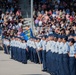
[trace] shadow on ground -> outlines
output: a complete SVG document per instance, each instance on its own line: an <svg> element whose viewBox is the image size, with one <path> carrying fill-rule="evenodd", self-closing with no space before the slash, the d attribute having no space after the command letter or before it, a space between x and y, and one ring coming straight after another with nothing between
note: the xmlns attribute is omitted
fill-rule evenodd
<svg viewBox="0 0 76 75"><path fill-rule="evenodd" d="M46 74L20 74L23 75L48 75Z"/></svg>
<svg viewBox="0 0 76 75"><path fill-rule="evenodd" d="M3 49L0 45L0 51L4 50Z"/></svg>

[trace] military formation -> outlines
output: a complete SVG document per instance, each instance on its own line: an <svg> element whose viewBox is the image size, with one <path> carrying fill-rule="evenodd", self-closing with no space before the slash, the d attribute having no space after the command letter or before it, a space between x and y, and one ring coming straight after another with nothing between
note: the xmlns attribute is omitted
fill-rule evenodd
<svg viewBox="0 0 76 75"><path fill-rule="evenodd" d="M22 38L23 37L12 36L10 39L6 38L3 39L3 43L4 51L6 54L10 54L11 55L11 59L13 59L17 61L21 62L25 64L27 64L27 60L31 60L29 61L36 63L36 64L40 63L38 64L43 64L43 70L41 70L49 73L52 75L76 75L76 41L75 43L76 39L76 34L66 36L64 35L55 34L55 33L53 34L45 35L37 37L33 37L31 38L27 41Z"/></svg>

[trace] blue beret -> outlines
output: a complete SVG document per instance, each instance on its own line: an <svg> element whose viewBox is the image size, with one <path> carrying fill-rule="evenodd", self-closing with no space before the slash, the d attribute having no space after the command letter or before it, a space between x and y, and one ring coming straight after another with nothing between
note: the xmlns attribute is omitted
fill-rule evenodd
<svg viewBox="0 0 76 75"><path fill-rule="evenodd" d="M45 37L48 38L48 36Z"/></svg>
<svg viewBox="0 0 76 75"><path fill-rule="evenodd" d="M68 36L65 36L64 34L63 38L67 41L68 40Z"/></svg>
<svg viewBox="0 0 76 75"><path fill-rule="evenodd" d="M64 37L61 35L57 35L59 36L57 37L62 39Z"/></svg>
<svg viewBox="0 0 76 75"><path fill-rule="evenodd" d="M21 38L22 41L26 39L22 38Z"/></svg>
<svg viewBox="0 0 76 75"><path fill-rule="evenodd" d="M10 38L13 38L13 36L10 36Z"/></svg>
<svg viewBox="0 0 76 75"><path fill-rule="evenodd" d="M49 34L50 37L55 35L53 34Z"/></svg>
<svg viewBox="0 0 76 75"><path fill-rule="evenodd" d="M23 40L21 39L23 38L19 37L20 40Z"/></svg>
<svg viewBox="0 0 76 75"><path fill-rule="evenodd" d="M37 40L37 36L35 39Z"/></svg>
<svg viewBox="0 0 76 75"><path fill-rule="evenodd" d="M69 36L74 36L74 34L70 34Z"/></svg>
<svg viewBox="0 0 76 75"><path fill-rule="evenodd" d="M15 39L17 36L14 36Z"/></svg>
<svg viewBox="0 0 76 75"><path fill-rule="evenodd" d="M36 37L33 37L33 39L36 39Z"/></svg>
<svg viewBox="0 0 76 75"><path fill-rule="evenodd" d="M47 35L43 35L44 38L47 38Z"/></svg>
<svg viewBox="0 0 76 75"><path fill-rule="evenodd" d="M58 38L58 35L56 34L54 34L54 37Z"/></svg>
<svg viewBox="0 0 76 75"><path fill-rule="evenodd" d="M76 34L73 35L76 36Z"/></svg>
<svg viewBox="0 0 76 75"><path fill-rule="evenodd" d="M72 38L67 41L69 42L71 42L75 43L75 40Z"/></svg>
<svg viewBox="0 0 76 75"><path fill-rule="evenodd" d="M42 40L39 38L37 38L37 40Z"/></svg>

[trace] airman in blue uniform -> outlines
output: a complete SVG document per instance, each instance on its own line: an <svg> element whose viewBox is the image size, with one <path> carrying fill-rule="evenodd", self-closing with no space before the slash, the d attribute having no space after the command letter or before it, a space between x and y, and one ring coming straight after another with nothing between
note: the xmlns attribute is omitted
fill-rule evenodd
<svg viewBox="0 0 76 75"><path fill-rule="evenodd" d="M15 37L11 37L10 45L11 53L10 52L11 56L11 60L12 59L14 58L13 54L14 56L13 49L13 38Z"/></svg>
<svg viewBox="0 0 76 75"><path fill-rule="evenodd" d="M37 53L40 65L42 62L42 46L40 41L42 40L39 38L37 38L37 44L36 42L37 46Z"/></svg>
<svg viewBox="0 0 76 75"><path fill-rule="evenodd" d="M63 54L62 47L63 47L62 36L60 35L58 35L58 66L59 64L58 69L58 75L64 75L63 72L63 63L62 65L63 61L63 56L62 52Z"/></svg>
<svg viewBox="0 0 76 75"><path fill-rule="evenodd" d="M28 49L26 40L24 39L22 39L22 41L21 48L22 46L21 51L21 57L22 63L27 64L27 53Z"/></svg>
<svg viewBox="0 0 76 75"><path fill-rule="evenodd" d="M76 75L75 72L76 66L75 68L75 63L76 51L74 44L75 42L73 38L72 38L70 39L69 40L70 49L69 52L69 65L70 75Z"/></svg>
<svg viewBox="0 0 76 75"><path fill-rule="evenodd" d="M63 45L62 49L63 53L63 67L64 75L70 75L69 70L69 56L68 55L70 48L69 44L67 43L68 39L67 36L63 36L63 40L61 41L63 41Z"/></svg>
<svg viewBox="0 0 76 75"><path fill-rule="evenodd" d="M45 34L42 38L42 57L43 69L42 71L47 71L46 64L46 40L47 36Z"/></svg>
<svg viewBox="0 0 76 75"><path fill-rule="evenodd" d="M46 45L46 58L47 70L49 73L52 73L52 64L53 64L52 60L51 56L52 58L52 50L51 52L53 41L53 34L49 34L48 41ZM50 64L49 65L49 63L50 63Z"/></svg>

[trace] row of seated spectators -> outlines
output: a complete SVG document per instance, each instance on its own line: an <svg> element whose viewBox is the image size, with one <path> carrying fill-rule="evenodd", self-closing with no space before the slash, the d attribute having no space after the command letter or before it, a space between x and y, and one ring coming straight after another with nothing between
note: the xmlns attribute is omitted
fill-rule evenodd
<svg viewBox="0 0 76 75"><path fill-rule="evenodd" d="M2 32L2 38L6 37L7 35L8 38L13 35L18 34L21 32L22 32L22 28L23 20L21 10L21 8L20 8L18 3L20 2L17 0L0 0L0 3L2 8L0 8L0 35ZM4 8L4 12L3 10Z"/></svg>
<svg viewBox="0 0 76 75"><path fill-rule="evenodd" d="M37 2L35 0L34 4L35 2L34 7L34 14L33 12L34 16L34 21L36 28L36 35L40 35L49 34L51 32L55 32L59 34L66 35L68 35L76 33L76 8L75 10L76 6L76 0L44 0L47 2L39 2L41 1Z"/></svg>

